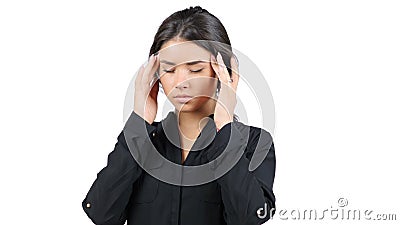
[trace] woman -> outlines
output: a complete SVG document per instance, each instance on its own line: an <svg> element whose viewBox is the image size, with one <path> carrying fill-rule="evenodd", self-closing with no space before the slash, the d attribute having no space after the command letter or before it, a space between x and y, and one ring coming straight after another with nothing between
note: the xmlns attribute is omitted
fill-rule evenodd
<svg viewBox="0 0 400 225"><path fill-rule="evenodd" d="M127 221L129 225L221 225L225 224L256 225L264 223L274 214L275 198L272 190L275 172L275 151L271 135L263 129L245 125L237 120L233 113L236 103L236 90L239 78L238 71L238 64L234 57L227 33L219 19L197 5L177 12L165 19L155 36L147 64L140 68L135 83L134 109L118 139L114 149L109 155L107 165L100 172L82 203L82 207L88 216L95 224L122 225ZM157 97L160 85L175 108L160 122L154 121L157 113ZM255 170L249 170L249 164L261 151L266 153ZM214 172L211 176L198 170L202 165L208 165ZM188 173L172 169L178 165L193 169ZM158 153L163 159L153 153Z"/></svg>

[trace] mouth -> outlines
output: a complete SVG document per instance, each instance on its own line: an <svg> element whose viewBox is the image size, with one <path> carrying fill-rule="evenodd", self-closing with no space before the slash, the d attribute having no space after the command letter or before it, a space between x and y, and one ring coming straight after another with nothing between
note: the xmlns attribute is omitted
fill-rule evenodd
<svg viewBox="0 0 400 225"><path fill-rule="evenodd" d="M184 95L176 95L178 96L174 96L174 100L175 99L180 103L185 103L192 99L193 98L192 96Z"/></svg>

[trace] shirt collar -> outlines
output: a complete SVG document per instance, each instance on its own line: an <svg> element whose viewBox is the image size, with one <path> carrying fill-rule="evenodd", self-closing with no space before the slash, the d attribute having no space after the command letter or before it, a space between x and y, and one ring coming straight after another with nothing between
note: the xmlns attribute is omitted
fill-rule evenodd
<svg viewBox="0 0 400 225"><path fill-rule="evenodd" d="M178 124L177 115L175 111L170 111L166 117L161 121L162 127L162 131L165 135L168 140L174 145L179 148L180 144L179 129ZM203 128L193 145L192 148L197 151L201 151L206 147L213 141L216 134L216 127L214 121L214 113L207 116L210 118L207 123Z"/></svg>

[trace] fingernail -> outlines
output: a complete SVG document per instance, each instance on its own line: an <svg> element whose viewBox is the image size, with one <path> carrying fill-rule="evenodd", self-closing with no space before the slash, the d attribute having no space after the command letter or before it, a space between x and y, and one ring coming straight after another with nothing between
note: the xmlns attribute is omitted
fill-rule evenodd
<svg viewBox="0 0 400 225"><path fill-rule="evenodd" d="M223 60L221 55L219 51L217 57L218 59L219 57L219 65L222 70L223 67Z"/></svg>
<svg viewBox="0 0 400 225"><path fill-rule="evenodd" d="M219 53L219 57L222 64L223 63L223 59L221 53Z"/></svg>

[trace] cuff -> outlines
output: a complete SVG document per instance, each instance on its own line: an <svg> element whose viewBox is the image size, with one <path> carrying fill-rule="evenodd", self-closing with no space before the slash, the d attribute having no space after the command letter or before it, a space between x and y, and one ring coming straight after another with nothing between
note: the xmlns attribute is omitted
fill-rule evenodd
<svg viewBox="0 0 400 225"><path fill-rule="evenodd" d="M154 132L156 129L155 123L150 124L133 110L131 114L124 127L124 132L130 133L130 137L140 137L145 138L150 137L150 134Z"/></svg>

